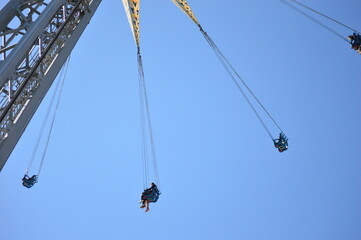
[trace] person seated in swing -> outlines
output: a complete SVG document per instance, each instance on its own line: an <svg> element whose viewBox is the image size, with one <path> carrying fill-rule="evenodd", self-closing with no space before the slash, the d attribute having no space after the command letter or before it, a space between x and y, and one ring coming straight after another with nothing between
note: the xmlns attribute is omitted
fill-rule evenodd
<svg viewBox="0 0 361 240"><path fill-rule="evenodd" d="M158 199L160 194L159 190L155 183L152 182L150 188L143 190L145 191L141 194L141 198L140 202L141 204L140 208L146 208L145 211L146 212L150 211L149 207L149 203L153 202L153 203L157 202Z"/></svg>
<svg viewBox="0 0 361 240"><path fill-rule="evenodd" d="M286 151L288 148L288 140L284 133L282 132L281 132L278 139L274 139L273 142L274 140L274 145L278 150L280 152Z"/></svg>
<svg viewBox="0 0 361 240"><path fill-rule="evenodd" d="M361 35L355 32L355 33L352 34L354 35L349 35L348 38L349 39L352 46L350 47L353 49L359 52L360 54L361 44Z"/></svg>
<svg viewBox="0 0 361 240"><path fill-rule="evenodd" d="M28 188L31 188L34 184L38 182L38 176L36 175L31 176L33 177L29 177L26 173L22 179L23 183L22 181L22 185Z"/></svg>

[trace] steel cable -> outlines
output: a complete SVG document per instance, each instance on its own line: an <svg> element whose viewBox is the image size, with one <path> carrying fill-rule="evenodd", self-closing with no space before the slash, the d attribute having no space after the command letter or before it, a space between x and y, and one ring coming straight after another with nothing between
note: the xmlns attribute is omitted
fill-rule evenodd
<svg viewBox="0 0 361 240"><path fill-rule="evenodd" d="M142 59L139 49L138 50L138 65L139 75L140 95L142 95L141 99L142 103L141 107L142 123L144 130L142 136L142 141L144 145L147 141L146 136L146 130L148 130L151 152L153 166L153 170L155 181L160 190L160 181L157 161L157 157L156 152L152 126L150 110L146 85L145 81L144 74ZM146 174L147 178L146 185L150 184L149 183L149 178L148 153L148 149L143 153L147 156L144 159L147 173ZM148 129L146 129L145 124L147 124ZM144 118L145 115L146 121Z"/></svg>
<svg viewBox="0 0 361 240"><path fill-rule="evenodd" d="M235 77L234 74L238 78L254 98L278 128L282 131L278 124L255 95L243 80L227 59L219 49L212 39L209 36L200 26L200 30L202 33L207 42L213 50L219 60L235 84L238 89L241 93L247 102L266 131L272 140L274 139L268 127L267 126L246 94Z"/></svg>
<svg viewBox="0 0 361 240"><path fill-rule="evenodd" d="M58 97L55 108L54 113L51 124L46 143L45 147L40 164L38 175L39 176L43 166L44 161L47 151L50 140L52 133L56 117L60 103L64 86L65 81L71 56L69 56L66 62L63 77L61 80L60 78L61 84L59 92Z"/></svg>
<svg viewBox="0 0 361 240"><path fill-rule="evenodd" d="M280 0L282 3L294 10L308 18L318 24L322 27L329 31L340 38L349 43L350 43L350 41L342 35L337 32L331 28L324 24L308 14L303 11L295 6L291 4L285 0Z"/></svg>

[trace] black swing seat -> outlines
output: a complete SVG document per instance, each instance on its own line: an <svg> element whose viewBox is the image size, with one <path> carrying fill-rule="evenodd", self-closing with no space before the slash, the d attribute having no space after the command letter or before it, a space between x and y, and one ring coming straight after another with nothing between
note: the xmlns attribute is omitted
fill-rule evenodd
<svg viewBox="0 0 361 240"><path fill-rule="evenodd" d="M153 188L146 189L142 194L142 200L147 200L149 202L153 202L153 203L157 202L158 198L159 200L159 196L161 193L159 191L157 187L151 187Z"/></svg>
<svg viewBox="0 0 361 240"><path fill-rule="evenodd" d="M351 48L357 51L360 51L361 45L361 35L358 33L354 32L353 35L349 35L348 38L350 40Z"/></svg>
<svg viewBox="0 0 361 240"><path fill-rule="evenodd" d="M38 182L38 176L36 175L31 176L33 177L29 177L26 173L22 180L23 181L22 185L28 188L31 188L34 184Z"/></svg>
<svg viewBox="0 0 361 240"><path fill-rule="evenodd" d="M288 139L284 133L280 133L279 138L277 139L272 140L274 141L274 145L278 150L280 152L286 151L288 148Z"/></svg>

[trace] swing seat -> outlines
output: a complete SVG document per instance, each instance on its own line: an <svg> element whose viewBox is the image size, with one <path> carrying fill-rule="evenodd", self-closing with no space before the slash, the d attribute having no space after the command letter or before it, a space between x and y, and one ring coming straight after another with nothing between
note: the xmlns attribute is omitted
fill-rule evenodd
<svg viewBox="0 0 361 240"><path fill-rule="evenodd" d="M361 35L355 32L354 34L353 32L353 35L348 36L348 38L350 41L352 47L350 48L357 50L360 48L361 42Z"/></svg>
<svg viewBox="0 0 361 240"><path fill-rule="evenodd" d="M160 193L158 189L156 188L149 188L151 189L146 189L142 194L142 200L147 200L145 201L156 203L159 198Z"/></svg>
<svg viewBox="0 0 361 240"><path fill-rule="evenodd" d="M274 145L278 150L280 152L286 151L288 148L288 139L285 135L284 133L280 133L279 138L280 139L274 139Z"/></svg>
<svg viewBox="0 0 361 240"><path fill-rule="evenodd" d="M30 177L27 175L25 175L22 180L23 181L22 185L28 188L31 188L34 184L38 182L38 176L36 175L32 175L34 176Z"/></svg>

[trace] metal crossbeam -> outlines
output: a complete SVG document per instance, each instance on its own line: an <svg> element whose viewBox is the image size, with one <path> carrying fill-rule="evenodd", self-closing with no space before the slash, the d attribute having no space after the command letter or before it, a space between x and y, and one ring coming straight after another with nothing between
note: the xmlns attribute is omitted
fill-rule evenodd
<svg viewBox="0 0 361 240"><path fill-rule="evenodd" d="M0 51L1 60L0 65L0 170L2 169L12 151L35 112L49 89L62 66L102 0L11 0L0 13L0 36L2 40Z"/></svg>

